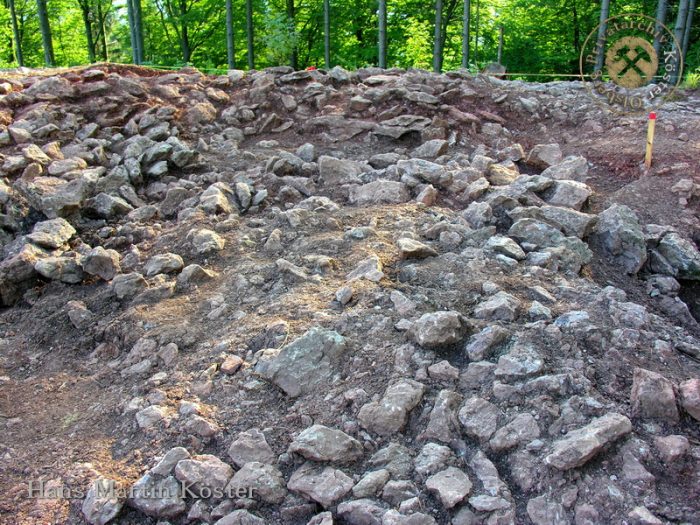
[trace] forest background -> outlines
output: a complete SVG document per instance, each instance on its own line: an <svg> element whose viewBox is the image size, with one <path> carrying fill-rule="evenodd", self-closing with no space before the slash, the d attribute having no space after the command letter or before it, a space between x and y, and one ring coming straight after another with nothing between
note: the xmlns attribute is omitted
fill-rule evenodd
<svg viewBox="0 0 700 525"><path fill-rule="evenodd" d="M700 74L700 26L696 0L432 0L29 0L0 0L0 68L80 65L95 62L133 63L173 69L190 64L206 72L221 72L231 69L260 69L270 66L291 65L296 69L341 66L348 69L370 66L451 70L465 66L474 72L497 60L500 34L503 40L502 64L510 71L530 80L565 78L578 74L581 48L602 17L626 13L643 13L665 23L686 48L686 74Z"/></svg>

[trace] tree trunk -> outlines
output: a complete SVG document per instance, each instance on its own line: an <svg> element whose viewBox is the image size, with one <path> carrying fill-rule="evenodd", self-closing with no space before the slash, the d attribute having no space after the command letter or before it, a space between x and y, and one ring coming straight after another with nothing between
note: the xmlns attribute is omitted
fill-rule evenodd
<svg viewBox="0 0 700 525"><path fill-rule="evenodd" d="M675 26L675 30L674 34L677 41L682 45L685 33L686 24L688 16L689 8L689 0L680 0L679 9L677 18Z"/></svg>
<svg viewBox="0 0 700 525"><path fill-rule="evenodd" d="M187 0L179 0L178 4L179 8L180 38L180 44L184 63L187 64L191 61L191 49L189 35L189 29L186 17L188 11Z"/></svg>
<svg viewBox="0 0 700 525"><path fill-rule="evenodd" d="M55 63L51 31L48 17L46 0L37 0L38 15L42 37L44 56L44 60L46 67L53 67Z"/></svg>
<svg viewBox="0 0 700 525"><path fill-rule="evenodd" d="M188 27L186 22L181 22L181 47L183 59L183 63L189 64L191 60L191 51L189 37Z"/></svg>
<svg viewBox="0 0 700 525"><path fill-rule="evenodd" d="M478 59L480 24L480 0L477 0L476 7L475 33L474 59L474 61L478 70Z"/></svg>
<svg viewBox="0 0 700 525"><path fill-rule="evenodd" d="M686 31L686 24L688 19L689 9L689 0L680 0L678 15L676 22L674 35L681 48L678 53L682 56L682 47ZM679 75L680 63L676 64L675 72L672 78L672 84L675 84L678 80Z"/></svg>
<svg viewBox="0 0 700 525"><path fill-rule="evenodd" d="M436 73L440 73L442 68L442 51L441 47L442 37L442 22L443 0L436 0L435 9L435 22L434 39L433 62L433 69Z"/></svg>
<svg viewBox="0 0 700 525"><path fill-rule="evenodd" d="M253 11L252 0L246 0L246 19L247 41L247 52L248 68L251 70L255 68L254 49L254 34L253 15Z"/></svg>
<svg viewBox="0 0 700 525"><path fill-rule="evenodd" d="M235 51L234 44L233 21L233 13L232 0L226 0L226 37L227 49L228 69L235 69Z"/></svg>
<svg viewBox="0 0 700 525"><path fill-rule="evenodd" d="M462 69L468 69L469 65L470 28L471 14L471 0L464 0L463 27L462 50Z"/></svg>
<svg viewBox="0 0 700 525"><path fill-rule="evenodd" d="M102 5L102 0L98 0L97 5L99 25L99 39L101 43L101 57L103 61L107 62L109 59L107 44L106 31L106 25L105 23L106 13L103 12Z"/></svg>
<svg viewBox="0 0 700 525"><path fill-rule="evenodd" d="M127 4L127 12L130 35L131 44L132 50L132 60L134 64L139 64L138 41L136 30L135 17L134 0L126 0Z"/></svg>
<svg viewBox="0 0 700 525"><path fill-rule="evenodd" d="M605 49L606 39L605 34L607 30L607 19L609 18L610 6L610 0L602 0L601 5L600 23L599 28L596 47L596 58L595 71L597 72L602 71L605 60Z"/></svg>
<svg viewBox="0 0 700 525"><path fill-rule="evenodd" d="M286 9L288 18L291 25L292 31L296 32L295 11L295 4L294 0L286 0ZM298 68L298 53L297 48L295 43L291 51L290 62L291 67L295 70L299 69Z"/></svg>
<svg viewBox="0 0 700 525"><path fill-rule="evenodd" d="M501 25L499 25L499 42L498 46L497 63L502 66L502 60L504 41L504 27L501 23Z"/></svg>
<svg viewBox="0 0 700 525"><path fill-rule="evenodd" d="M574 0L572 7L573 27L574 31L573 38L573 43L575 54L575 56L579 57L581 50L581 40L579 20L577 5L577 1Z"/></svg>
<svg viewBox="0 0 700 525"><path fill-rule="evenodd" d="M682 46L683 59L686 60L689 47L693 18L696 7L696 0L690 0L687 18L686 20L685 31Z"/></svg>
<svg viewBox="0 0 700 525"><path fill-rule="evenodd" d="M96 56L95 43L93 37L93 31L91 18L90 7L87 0L83 0L79 3L82 14L85 30L88 52L89 62L94 64Z"/></svg>
<svg viewBox="0 0 700 525"><path fill-rule="evenodd" d="M572 5L573 38L572 44L574 49L574 55L576 58L572 60L571 67L571 73L574 74L578 73L580 69L579 57L581 53L581 31L578 11L577 4L577 0L573 0Z"/></svg>
<svg viewBox="0 0 700 525"><path fill-rule="evenodd" d="M9 8L11 17L12 29L14 37L14 49L17 62L19 67L23 67L24 63L22 45L20 34L18 27L15 7L14 0L8 0Z"/></svg>
<svg viewBox="0 0 700 525"><path fill-rule="evenodd" d="M324 59L326 70L331 68L330 52L331 54L330 32L331 28L330 21L330 0L325 0L323 5L324 9Z"/></svg>
<svg viewBox="0 0 700 525"><path fill-rule="evenodd" d="M142 64L144 60L145 54L144 40L143 33L143 24L142 7L141 0L132 0L134 4L134 8L135 20L134 18L137 43L138 57L138 64Z"/></svg>
<svg viewBox="0 0 700 525"><path fill-rule="evenodd" d="M660 38L664 31L664 25L666 21L667 12L668 4L667 0L659 0L657 6L655 31L656 35L654 41L654 49L658 57L661 55L661 43Z"/></svg>
<svg viewBox="0 0 700 525"><path fill-rule="evenodd" d="M443 69L444 63L444 52L447 41L448 33L448 28L454 16L459 0L447 0L446 4L443 0L443 7L441 19L442 23L440 43L440 68Z"/></svg>
<svg viewBox="0 0 700 525"><path fill-rule="evenodd" d="M378 54L378 66L383 69L387 69L387 9L386 0L379 0L378 18L379 22Z"/></svg>

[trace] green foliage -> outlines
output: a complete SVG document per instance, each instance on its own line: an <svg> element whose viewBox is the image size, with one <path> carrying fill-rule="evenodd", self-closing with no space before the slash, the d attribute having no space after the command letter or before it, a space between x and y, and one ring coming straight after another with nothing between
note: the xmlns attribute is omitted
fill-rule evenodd
<svg viewBox="0 0 700 525"><path fill-rule="evenodd" d="M0 11L0 41L5 42L12 42L12 32L10 24L10 18L9 11L4 9ZM0 54L0 68L5 68L10 67L15 61L13 46L2 47L2 51Z"/></svg>
<svg viewBox="0 0 700 525"><path fill-rule="evenodd" d="M263 36L263 40L267 53L266 55L268 62L274 65L283 65L287 64L294 49L298 44L299 40L299 36L295 29L295 23L284 13L276 13L272 12L266 14L264 23L266 30Z"/></svg>
<svg viewBox="0 0 700 525"><path fill-rule="evenodd" d="M61 23L52 23L52 32L54 51L57 64L65 66L73 66L88 63L87 42L81 13L74 2L60 1L47 2L48 14L51 21L60 20Z"/></svg>
<svg viewBox="0 0 700 525"><path fill-rule="evenodd" d="M504 27L505 43L503 61L509 72L528 74L577 74L579 54L585 40L598 23L600 2L587 0L472 0L470 56L470 70L477 71L497 58L499 25ZM141 0L145 43L145 63L170 68L189 63L205 71L225 70L227 66L225 19L225 2L221 0ZM287 16L287 0L254 0L254 39L257 69L289 63L292 51L296 50L299 68L311 66L324 67L323 18L323 0L296 0L294 21ZM105 14L107 59L114 62L130 62L132 53L125 0L49 0L48 5L57 66L66 66L88 63L86 30L79 5L88 3L93 13L98 5ZM388 67L432 68L435 2L423 0L389 0L387 13ZM331 0L331 62L350 69L377 64L377 0ZM42 43L36 13L36 0L15 0L25 64L29 67L43 67ZM444 70L461 67L463 0L444 0ZM236 67L243 67L247 62L245 0L233 0L234 22L234 51ZM16 67L10 17L6 0L0 0L0 67ZM628 12L640 12L654 17L657 0L625 0L612 3L612 15ZM700 18L698 14L691 35L686 70L693 72L700 66ZM100 51L95 53L97 61L103 59L102 42L98 41L99 25L93 20L93 39ZM672 1L666 23L673 25L678 7ZM531 80L543 80L547 77L522 76ZM694 81L696 73L690 73L687 80Z"/></svg>
<svg viewBox="0 0 700 525"><path fill-rule="evenodd" d="M693 72L687 74L685 80L682 85L683 88L693 90L700 88L700 67Z"/></svg>
<svg viewBox="0 0 700 525"><path fill-rule="evenodd" d="M700 67L700 11L696 14L697 23L694 23L694 30L691 34L691 44L689 47L688 53L686 58L685 71L697 71Z"/></svg>
<svg viewBox="0 0 700 525"><path fill-rule="evenodd" d="M15 0L15 6L19 31L24 53L25 67L41 67L43 63L42 47L37 14L36 0ZM11 45L0 45L0 58L3 67L17 67L14 51L15 42L13 42L9 10L5 3L0 3L0 34L3 42L12 43Z"/></svg>
<svg viewBox="0 0 700 525"><path fill-rule="evenodd" d="M432 66L432 55L431 36L432 26L426 21L420 22L413 20L406 32L406 43L403 50L404 52L401 62L401 66L424 69L430 69Z"/></svg>
<svg viewBox="0 0 700 525"><path fill-rule="evenodd" d="M579 70L579 56L586 37L597 26L599 13L597 4L591 2L576 0L541 0L535 3L524 0L514 0L501 14L505 30L506 44L504 54L504 64L509 71L518 73L577 74Z"/></svg>

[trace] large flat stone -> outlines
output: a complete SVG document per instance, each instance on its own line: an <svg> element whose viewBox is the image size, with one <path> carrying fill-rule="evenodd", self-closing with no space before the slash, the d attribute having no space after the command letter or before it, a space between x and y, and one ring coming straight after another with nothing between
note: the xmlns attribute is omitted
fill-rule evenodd
<svg viewBox="0 0 700 525"><path fill-rule="evenodd" d="M318 461L354 461L363 455L363 449L361 443L342 431L317 424L304 430L289 446L289 451L299 454L307 459Z"/></svg>
<svg viewBox="0 0 700 525"><path fill-rule="evenodd" d="M607 445L630 433L632 429L631 421L625 416L615 413L610 413L595 420L583 427L570 432L563 438L554 443L551 453L545 457L545 464L552 466L560 470L569 470L583 465L597 454Z"/></svg>
<svg viewBox="0 0 700 525"><path fill-rule="evenodd" d="M256 372L282 389L288 396L295 397L314 390L322 382L330 378L333 373L337 361L347 348L345 339L336 332L314 327L301 337L280 350L269 349L263 351L255 367Z"/></svg>
<svg viewBox="0 0 700 525"><path fill-rule="evenodd" d="M291 491L297 493L310 500L319 503L325 508L331 507L351 491L354 484L353 480L343 472L329 466L325 467L320 467L311 462L307 462L292 474L286 487Z"/></svg>

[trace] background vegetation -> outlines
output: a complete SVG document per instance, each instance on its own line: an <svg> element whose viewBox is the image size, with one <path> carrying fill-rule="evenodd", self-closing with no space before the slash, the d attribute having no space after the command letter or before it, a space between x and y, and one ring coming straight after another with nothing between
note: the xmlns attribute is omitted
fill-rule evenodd
<svg viewBox="0 0 700 525"><path fill-rule="evenodd" d="M324 57L324 0L0 0L0 67L17 67L20 48L24 66L39 67L51 62L57 66L69 66L98 61L131 62L174 67L191 64L204 70L253 67L259 69L269 66L293 63L297 68L326 67ZM496 60L500 25L504 34L503 63L510 72L534 74L577 74L580 49L586 37L598 25L602 0L389 0L385 0L387 13L387 66L429 68L434 66L436 36L442 70L457 69L463 64L463 7L470 2L469 67L474 70ZM351 69L379 63L378 45L379 33L378 13L382 0L328 0L330 27L330 63ZM637 12L656 17L659 0L614 1L610 2L610 16L626 12ZM700 66L700 15L690 28L686 71L690 73ZM692 12L697 10L696 0L670 0L665 20L672 29L683 5ZM42 3L46 6L46 21L51 33L53 57L45 55L40 22ZM227 53L227 5L230 5L232 54ZM437 6L441 8L440 35L435 30ZM12 24L13 8L17 24L16 39ZM249 27L253 29L251 42L248 46ZM140 36L143 49L137 54Z"/></svg>

